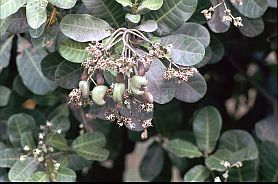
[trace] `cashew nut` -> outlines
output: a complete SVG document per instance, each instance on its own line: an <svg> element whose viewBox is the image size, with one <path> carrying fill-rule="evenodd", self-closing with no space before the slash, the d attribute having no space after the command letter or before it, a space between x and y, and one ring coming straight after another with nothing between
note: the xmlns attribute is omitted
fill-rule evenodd
<svg viewBox="0 0 278 184"><path fill-rule="evenodd" d="M92 91L91 90L91 94L93 102L97 104L98 105L103 105L107 102L104 99L105 94L106 94L107 89L108 91L108 87L104 85L100 85L95 87L94 87Z"/></svg>
<svg viewBox="0 0 278 184"><path fill-rule="evenodd" d="M148 83L148 81L145 76L140 76L136 75L131 78L130 88L133 93L137 95L142 95L144 94L144 90L141 90L142 85L143 86L146 86Z"/></svg>
<svg viewBox="0 0 278 184"><path fill-rule="evenodd" d="M82 97L85 99L89 98L90 90L90 82L88 81L82 80L84 81L80 81L79 84L79 88L81 91Z"/></svg>
<svg viewBox="0 0 278 184"><path fill-rule="evenodd" d="M123 83L115 83L113 89L113 101L117 103L122 102L122 98L125 91L125 84Z"/></svg>

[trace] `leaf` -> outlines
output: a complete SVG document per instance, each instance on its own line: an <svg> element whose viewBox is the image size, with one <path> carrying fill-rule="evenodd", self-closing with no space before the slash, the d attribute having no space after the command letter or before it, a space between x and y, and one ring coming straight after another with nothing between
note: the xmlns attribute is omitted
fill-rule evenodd
<svg viewBox="0 0 278 184"><path fill-rule="evenodd" d="M77 177L75 172L72 170L68 168L64 167L60 167L58 171L57 182L74 182L76 181L76 177Z"/></svg>
<svg viewBox="0 0 278 184"><path fill-rule="evenodd" d="M27 131L29 132L25 132L21 134L20 139L21 145L23 149L25 146L29 146L30 150L32 150L36 148L36 145L34 141L33 136L31 131Z"/></svg>
<svg viewBox="0 0 278 184"><path fill-rule="evenodd" d="M229 174L228 182L256 182L258 178L258 167L259 165L258 160L249 160L251 161L246 161L242 163L243 165L242 167L238 168L235 167L230 169Z"/></svg>
<svg viewBox="0 0 278 184"><path fill-rule="evenodd" d="M132 7L132 1L130 0L117 0L115 1L121 4L121 5L125 7L128 6Z"/></svg>
<svg viewBox="0 0 278 184"><path fill-rule="evenodd" d="M158 28L156 32L157 35L162 36L168 35L174 31L178 28L191 17L195 10L197 6L197 0L164 0L163 2L163 6L157 11L151 11L150 13L146 14L146 19L149 20L154 20L158 23Z"/></svg>
<svg viewBox="0 0 278 184"><path fill-rule="evenodd" d="M15 114L11 116L8 120L8 121L7 125L9 138L12 143L17 145L20 143L21 135L22 134L31 130L32 130L35 124L35 121L33 117L29 115L21 113L17 114Z"/></svg>
<svg viewBox="0 0 278 184"><path fill-rule="evenodd" d="M74 150L78 155L83 157L88 160L102 161L107 160L107 159L109 155L109 151L107 149L99 148L101 147L92 146L90 147L86 147L78 148L74 149Z"/></svg>
<svg viewBox="0 0 278 184"><path fill-rule="evenodd" d="M240 13L249 18L258 18L262 16L265 12L268 6L268 2L265 0L245 0L243 3L243 5L239 5L236 3L232 3L233 5Z"/></svg>
<svg viewBox="0 0 278 184"><path fill-rule="evenodd" d="M76 41L80 42L95 41L99 41L109 36L110 36L111 32L112 29L108 23L103 20L100 19L89 15L83 14L70 14L68 15L67 15L62 19L60 24L60 28L63 34Z"/></svg>
<svg viewBox="0 0 278 184"><path fill-rule="evenodd" d="M74 7L75 3L76 5L77 0L49 0L49 2L58 7L64 9L69 9L73 7Z"/></svg>
<svg viewBox="0 0 278 184"><path fill-rule="evenodd" d="M201 165L197 165L193 167L184 175L184 181L187 182L203 182L209 177L210 173L209 168L208 170L205 166Z"/></svg>
<svg viewBox="0 0 278 184"><path fill-rule="evenodd" d="M277 8L277 1L275 0L267 0L268 4L268 6L273 8Z"/></svg>
<svg viewBox="0 0 278 184"><path fill-rule="evenodd" d="M26 2L26 0L6 0L4 1L0 1L0 19L4 19L8 17L10 15L18 11L19 8L23 6Z"/></svg>
<svg viewBox="0 0 278 184"><path fill-rule="evenodd" d="M164 164L164 154L163 150L159 144L156 142L149 146L147 151L143 158L143 159L140 164L139 169L140 176L145 180L147 181L151 181L153 180L162 172Z"/></svg>
<svg viewBox="0 0 278 184"><path fill-rule="evenodd" d="M182 34L190 36L195 38L201 42L204 46L204 47L208 47L208 46L210 42L210 35L208 30L203 26L199 24L192 22L185 22L187 23L183 23L173 34Z"/></svg>
<svg viewBox="0 0 278 184"><path fill-rule="evenodd" d="M42 24L39 28L35 29L34 29L31 27L29 27L29 32L31 37L34 38L38 38L44 33L45 25L46 27L46 22Z"/></svg>
<svg viewBox="0 0 278 184"><path fill-rule="evenodd" d="M44 77L41 70L41 62L43 58L47 55L47 52L43 49L30 48L30 43L26 40L24 38L20 37L18 41L19 41L18 46L18 50L20 53L17 57L17 62L16 60L18 70L21 77L25 86L34 93L40 95L44 95L55 90L57 85L53 82Z"/></svg>
<svg viewBox="0 0 278 184"><path fill-rule="evenodd" d="M202 154L198 149L198 147L189 142L188 142L184 140L178 139L173 139L175 140L171 140L167 146L167 149L174 154L179 157L184 158L184 157L189 158L198 158L202 156Z"/></svg>
<svg viewBox="0 0 278 184"><path fill-rule="evenodd" d="M70 128L70 122L69 118L65 116L57 115L58 116L54 116L50 121L52 124L53 125L52 128L53 131L59 131L60 129L61 133L61 134L66 133Z"/></svg>
<svg viewBox="0 0 278 184"><path fill-rule="evenodd" d="M86 45L88 44L76 42L72 40L68 39L65 40L64 39L60 45L59 50L59 51L62 57L66 58L65 59L74 63L82 63L86 58L88 54L88 52L84 49L88 46Z"/></svg>
<svg viewBox="0 0 278 184"><path fill-rule="evenodd" d="M144 32L154 32L158 27L156 21L151 20L147 20L149 21L146 21L142 23L138 26L135 28L137 29Z"/></svg>
<svg viewBox="0 0 278 184"><path fill-rule="evenodd" d="M207 65L212 58L213 52L210 46L208 46L205 50L205 55L202 61L195 65L194 66L194 67L199 68L203 67L203 66Z"/></svg>
<svg viewBox="0 0 278 184"><path fill-rule="evenodd" d="M105 136L100 132L95 132L93 133L88 133L81 135L74 140L72 144L72 148L75 149L86 147L96 146L97 147L101 147L105 146L106 142Z"/></svg>
<svg viewBox="0 0 278 184"><path fill-rule="evenodd" d="M224 56L224 47L222 43L217 38L213 37L211 37L210 46L213 52L212 57L209 62L209 64L214 64L220 61Z"/></svg>
<svg viewBox="0 0 278 184"><path fill-rule="evenodd" d="M66 155L67 162L66 167L67 167L76 171L82 170L82 169L86 167L90 167L93 162L94 161L88 160L87 160L84 158L75 154L71 154L67 156ZM61 165L63 165L63 163L61 160Z"/></svg>
<svg viewBox="0 0 278 184"><path fill-rule="evenodd" d="M136 24L140 22L141 18L141 17L140 13L139 15L135 15L128 13L127 13L125 17L126 19L127 20L131 22Z"/></svg>
<svg viewBox="0 0 278 184"><path fill-rule="evenodd" d="M17 33L23 33L27 31L28 31L28 27L29 27L25 13L25 12L22 7L21 9L19 9L16 13L11 15L10 18L11 22L10 20L10 25L8 29L8 31L16 34Z"/></svg>
<svg viewBox="0 0 278 184"><path fill-rule="evenodd" d="M0 41L1 46L0 49L0 67L3 67L4 68L8 66L10 61L11 52L13 39L13 36L10 37L4 41Z"/></svg>
<svg viewBox="0 0 278 184"><path fill-rule="evenodd" d="M69 148L68 143L67 145L67 140L61 135L57 133L53 133L52 135L51 133L47 139L47 143L51 146L59 150L63 151L67 151Z"/></svg>
<svg viewBox="0 0 278 184"><path fill-rule="evenodd" d="M123 7L119 4L118 3L120 3L124 6L128 6L128 5L132 6L132 4L130 0L118 0L117 2L109 0L82 0L84 4L89 11L89 15L90 14L96 17L104 20L108 22L109 22L110 25L115 28L119 28L123 26L125 21L125 19L123 11Z"/></svg>
<svg viewBox="0 0 278 184"><path fill-rule="evenodd" d="M218 33L223 33L227 31L230 27L230 22L228 21L224 21L223 23L223 16L225 16L224 10L225 12L225 8L222 4L221 6L218 6L213 13L212 18L208 21L207 22L209 27L213 32ZM218 0L210 0L213 6L217 5L220 1Z"/></svg>
<svg viewBox="0 0 278 184"><path fill-rule="evenodd" d="M4 19L0 19L0 38L5 34L9 26L11 21L10 18L11 17L8 17Z"/></svg>
<svg viewBox="0 0 278 184"><path fill-rule="evenodd" d="M30 182L50 182L50 181L49 177L47 173L42 171L37 171L39 172L36 172L30 177L31 178L26 181Z"/></svg>
<svg viewBox="0 0 278 184"><path fill-rule="evenodd" d="M137 10L137 14L138 12L139 14L143 12L144 9L153 10L157 10L161 8L163 4L163 0L142 0L139 5Z"/></svg>
<svg viewBox="0 0 278 184"><path fill-rule="evenodd" d="M244 26L240 27L239 28L240 32L244 35L248 37L255 37L261 34L264 30L264 23L262 18L253 19L249 19L249 18L242 17L242 21L244 22Z"/></svg>
<svg viewBox="0 0 278 184"><path fill-rule="evenodd" d="M190 76L187 82L183 82L180 84L175 84L175 98L177 98L177 99L188 103L192 103L196 102L202 98L203 98L206 93L207 89L207 85L206 82L200 73L198 72L199 73L195 73L191 78Z"/></svg>
<svg viewBox="0 0 278 184"><path fill-rule="evenodd" d="M222 160L223 161L228 161L230 164L233 156L231 152L225 149L217 149L216 152L205 159L205 164L210 170L214 171L226 171L226 168L222 165L220 164Z"/></svg>
<svg viewBox="0 0 278 184"><path fill-rule="evenodd" d="M50 80L55 81L55 72L59 64L66 60L57 53L59 52L56 52L52 53L43 58L42 62L41 63L41 69L44 76Z"/></svg>
<svg viewBox="0 0 278 184"><path fill-rule="evenodd" d="M204 107L197 111L196 115L193 120L193 132L196 138L197 144L200 149L207 154L211 153L214 150L219 137L222 126L222 120L221 115L217 109L215 107L211 106L206 106L208 107Z"/></svg>
<svg viewBox="0 0 278 184"><path fill-rule="evenodd" d="M241 130L231 130L224 132L221 136L219 140L219 148L227 149L228 150L232 152L234 156L233 156L235 160L233 161L238 161L253 160L258 158L258 151L257 146L253 138L248 132Z"/></svg>
<svg viewBox="0 0 278 184"><path fill-rule="evenodd" d="M160 104L164 104L170 101L174 98L175 92L174 86L172 81L168 81L164 80L163 75L164 71L166 68L160 60L154 60L151 65L149 70L145 75L148 80L148 91L153 94L154 100L156 102Z"/></svg>
<svg viewBox="0 0 278 184"><path fill-rule="evenodd" d="M172 60L177 64L184 66L191 66L201 62L205 54L205 48L202 43L195 38L186 35L180 34L178 35L172 35L164 37L161 38L162 43L166 45L167 44L172 44L173 46L171 53L172 55Z"/></svg>
<svg viewBox="0 0 278 184"><path fill-rule="evenodd" d="M83 71L82 67L79 64L66 61L62 61L58 66L55 72L55 81L60 87L68 89L71 89L78 86L79 81Z"/></svg>
<svg viewBox="0 0 278 184"><path fill-rule="evenodd" d="M265 141L261 143L260 143L259 147L260 153L260 167L259 171L261 176L261 181L276 182L278 181L278 164L277 166L278 160L278 154L277 156L278 149L278 145L271 142Z"/></svg>
<svg viewBox="0 0 278 184"><path fill-rule="evenodd" d="M30 157L23 161L18 160L12 167L9 171L8 176L9 180L13 182L20 182L24 181L30 177L34 172L37 168L39 164L39 161L35 158Z"/></svg>
<svg viewBox="0 0 278 184"><path fill-rule="evenodd" d="M27 2L26 9L26 13L27 21L30 27L34 29L38 29L39 28L46 22L47 18L47 14L46 9L48 2L46 1L40 1L39 3L34 0L28 0Z"/></svg>
<svg viewBox="0 0 278 184"><path fill-rule="evenodd" d="M5 149L1 149L0 156L0 167L3 168L9 168L13 166L18 159L20 154L18 150L19 149L15 149L7 148Z"/></svg>
<svg viewBox="0 0 278 184"><path fill-rule="evenodd" d="M8 103L10 97L11 91L10 89L4 86L0 86L0 107L6 106Z"/></svg>
<svg viewBox="0 0 278 184"><path fill-rule="evenodd" d="M256 123L255 128L256 136L262 141L267 141L272 142L276 144L278 144L278 137L277 133L278 127L277 120L277 116L270 116Z"/></svg>

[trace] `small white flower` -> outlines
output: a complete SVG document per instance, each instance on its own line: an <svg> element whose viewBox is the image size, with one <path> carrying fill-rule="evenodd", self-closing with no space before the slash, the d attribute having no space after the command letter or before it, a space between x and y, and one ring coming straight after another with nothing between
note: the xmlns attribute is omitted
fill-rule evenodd
<svg viewBox="0 0 278 184"><path fill-rule="evenodd" d="M45 134L43 133L39 133L39 139L44 139Z"/></svg>
<svg viewBox="0 0 278 184"><path fill-rule="evenodd" d="M43 141L39 141L38 144L41 145L43 144Z"/></svg>
<svg viewBox="0 0 278 184"><path fill-rule="evenodd" d="M214 182L221 182L221 180L219 176L217 176L216 178L215 176Z"/></svg>
<svg viewBox="0 0 278 184"><path fill-rule="evenodd" d="M232 22L232 17L228 15L224 16L223 17L223 21L222 19L223 22L228 21Z"/></svg>
<svg viewBox="0 0 278 184"><path fill-rule="evenodd" d="M24 161L27 157L27 155L21 155L19 159L21 160L19 161Z"/></svg>
<svg viewBox="0 0 278 184"><path fill-rule="evenodd" d="M49 147L48 149L50 152L54 152L54 148L53 147Z"/></svg>
<svg viewBox="0 0 278 184"><path fill-rule="evenodd" d="M40 129L43 130L45 127L46 126L40 125Z"/></svg>
<svg viewBox="0 0 278 184"><path fill-rule="evenodd" d="M24 146L23 150L28 151L30 151L30 147L27 145L25 146Z"/></svg>
<svg viewBox="0 0 278 184"><path fill-rule="evenodd" d="M61 134L62 130L60 129L58 129L57 132L59 134Z"/></svg>
<svg viewBox="0 0 278 184"><path fill-rule="evenodd" d="M38 160L39 162L43 162L44 161L44 157L39 157Z"/></svg>
<svg viewBox="0 0 278 184"><path fill-rule="evenodd" d="M52 127L53 125L51 122L47 121L46 124L48 127Z"/></svg>
<svg viewBox="0 0 278 184"><path fill-rule="evenodd" d="M57 162L55 163L54 164L54 168L56 171L59 170L60 165L61 164Z"/></svg>
<svg viewBox="0 0 278 184"><path fill-rule="evenodd" d="M226 179L230 176L228 174L228 169L222 176Z"/></svg>

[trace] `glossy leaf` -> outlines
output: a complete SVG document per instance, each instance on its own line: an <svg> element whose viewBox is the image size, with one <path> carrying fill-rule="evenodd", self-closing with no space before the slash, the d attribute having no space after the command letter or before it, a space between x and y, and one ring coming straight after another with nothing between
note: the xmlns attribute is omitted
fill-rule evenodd
<svg viewBox="0 0 278 184"><path fill-rule="evenodd" d="M49 176L46 172L40 171L36 172L30 177L31 178L26 181L30 182L50 182Z"/></svg>
<svg viewBox="0 0 278 184"><path fill-rule="evenodd" d="M8 17L10 15L18 11L19 8L23 6L26 2L26 0L6 0L4 1L0 1L0 19L4 19Z"/></svg>
<svg viewBox="0 0 278 184"><path fill-rule="evenodd" d="M167 149L174 154L179 157L193 158L197 158L202 156L202 154L198 149L198 147L189 142L179 139L173 139L175 140L171 140L167 146Z"/></svg>
<svg viewBox="0 0 278 184"><path fill-rule="evenodd" d="M42 60L47 54L47 53L44 49L40 49L32 48L31 47L29 42L23 38L19 38L18 50L20 53L17 57L17 67L20 75L26 87L34 93L40 95L44 95L55 90L57 85L53 82L44 77L44 76L41 70L41 66L40 65Z"/></svg>
<svg viewBox="0 0 278 184"><path fill-rule="evenodd" d="M139 15L135 15L128 13L127 13L125 17L127 21L129 21L136 24L140 22L141 18L140 13Z"/></svg>
<svg viewBox="0 0 278 184"><path fill-rule="evenodd" d="M61 135L57 133L54 133L50 135L47 139L47 143L51 146L59 150L66 151L70 148L69 147L67 143L67 140Z"/></svg>
<svg viewBox="0 0 278 184"><path fill-rule="evenodd" d="M224 47L222 43L216 38L215 37L211 37L210 46L213 52L212 54L212 58L210 59L209 64L214 64L220 61L224 56Z"/></svg>
<svg viewBox="0 0 278 184"><path fill-rule="evenodd" d="M154 20L158 23L158 28L156 32L157 35L162 36L167 35L174 31L178 28L191 17L195 10L197 6L197 0L164 0L162 6L159 10L155 11L151 11L150 13L146 14L146 18L149 20Z"/></svg>
<svg viewBox="0 0 278 184"><path fill-rule="evenodd" d="M46 22L47 18L47 14L46 9L48 2L42 1L39 2L41 3L36 2L36 0L29 0L27 1L26 10L26 15L28 23L32 29L37 29L40 27Z"/></svg>
<svg viewBox="0 0 278 184"><path fill-rule="evenodd" d="M8 168L12 167L19 158L20 152L19 154L19 150L10 148L5 148L7 149L1 149L0 156L0 167L3 168Z"/></svg>
<svg viewBox="0 0 278 184"><path fill-rule="evenodd" d="M110 35L112 29L108 23L103 20L100 19L89 15L83 14L69 14L64 17L60 23L60 28L63 34L74 40L79 42L96 41L102 40Z"/></svg>
<svg viewBox="0 0 278 184"><path fill-rule="evenodd" d="M57 182L74 182L76 181L76 177L77 177L75 172L72 170L68 168L64 167L60 167L58 171Z"/></svg>
<svg viewBox="0 0 278 184"><path fill-rule="evenodd" d="M66 60L70 61L74 63L82 63L86 58L88 54L88 52L84 50L87 46L87 44L83 43L76 42L72 40L68 39L65 40L64 39L60 45L59 51L62 57L63 56Z"/></svg>
<svg viewBox="0 0 278 184"><path fill-rule="evenodd" d="M204 107L197 111L193 121L193 132L196 138L197 144L200 149L207 154L211 153L214 150L219 137L222 126L222 120L221 116L219 112L216 108L211 106L206 106L208 107Z"/></svg>
<svg viewBox="0 0 278 184"><path fill-rule="evenodd" d="M243 3L243 5L238 5L237 3L233 3L234 6L240 13L249 18L258 18L262 16L265 12L268 6L268 4L267 0L245 0Z"/></svg>
<svg viewBox="0 0 278 184"><path fill-rule="evenodd" d="M0 67L3 67L4 68L8 66L10 61L11 53L13 38L13 36L10 37L4 41L0 41L1 46L0 49Z"/></svg>
<svg viewBox="0 0 278 184"><path fill-rule="evenodd" d="M184 175L184 181L187 182L203 182L209 177L210 173L209 169L202 165L197 165L193 167Z"/></svg>
<svg viewBox="0 0 278 184"><path fill-rule="evenodd" d="M60 8L66 9L70 9L71 8L76 4L77 0L49 0L49 2L56 6Z"/></svg>
<svg viewBox="0 0 278 184"><path fill-rule="evenodd" d="M219 164L223 161L227 161L231 163L232 158L233 156L231 152L225 149L217 149L216 152L205 159L205 163L207 167L211 170L222 171L226 171L226 169L223 165Z"/></svg>
<svg viewBox="0 0 278 184"><path fill-rule="evenodd" d="M29 32L31 37L34 38L38 38L43 34L45 29L46 23L44 23L39 27L40 28L34 29L31 27L29 27Z"/></svg>
<svg viewBox="0 0 278 184"><path fill-rule="evenodd" d="M74 140L72 144L73 149L77 149L79 148L95 146L97 147L101 147L105 146L106 142L105 136L101 133L99 132L96 132L92 133L88 133L81 135Z"/></svg>
<svg viewBox="0 0 278 184"><path fill-rule="evenodd" d="M0 38L4 35L9 27L10 23L11 22L10 17L8 17L4 19L0 19Z"/></svg>
<svg viewBox="0 0 278 184"><path fill-rule="evenodd" d="M242 21L244 22L244 26L240 27L239 26L239 31L244 35L248 37L255 37L261 34L264 30L264 23L262 18L253 19L245 18L247 17L242 17Z"/></svg>
<svg viewBox="0 0 278 184"><path fill-rule="evenodd" d="M172 35L160 38L163 44L172 44L173 46L172 51L171 49L172 59L174 63L184 66L191 66L201 62L205 54L205 48L202 43L195 38L186 35L180 34L178 35Z"/></svg>
<svg viewBox="0 0 278 184"><path fill-rule="evenodd" d="M157 10L161 8L163 4L163 0L142 0L139 5L137 9L137 13L141 13L141 12L145 10L143 9L153 10Z"/></svg>
<svg viewBox="0 0 278 184"><path fill-rule="evenodd" d="M256 182L258 178L258 167L259 165L258 160L249 160L251 161L247 161L243 162L243 166L241 168L237 168L235 167L231 169L230 168L228 182Z"/></svg>
<svg viewBox="0 0 278 184"><path fill-rule="evenodd" d="M142 23L138 26L136 28L141 31L146 32L154 32L158 27L156 21L151 20L147 20L149 21L146 21Z"/></svg>
<svg viewBox="0 0 278 184"><path fill-rule="evenodd" d="M30 150L32 150L36 148L36 145L34 141L33 136L31 131L27 131L29 132L23 132L20 137L20 142L23 149L25 146L29 146Z"/></svg>
<svg viewBox="0 0 278 184"><path fill-rule="evenodd" d="M132 1L130 0L116 0L116 2L120 3L122 6L127 7L125 6L130 6L131 8L132 4Z"/></svg>
<svg viewBox="0 0 278 184"><path fill-rule="evenodd" d="M0 107L5 106L7 105L10 97L11 91L10 89L4 86L0 86Z"/></svg>

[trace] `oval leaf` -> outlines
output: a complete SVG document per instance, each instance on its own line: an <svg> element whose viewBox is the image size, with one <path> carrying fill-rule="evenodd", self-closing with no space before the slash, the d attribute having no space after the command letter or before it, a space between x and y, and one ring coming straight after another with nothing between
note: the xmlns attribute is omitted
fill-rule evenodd
<svg viewBox="0 0 278 184"><path fill-rule="evenodd" d="M1 46L0 49L0 67L7 67L9 65L11 53L13 38L13 36L10 37L4 41L0 41Z"/></svg>
<svg viewBox="0 0 278 184"><path fill-rule="evenodd" d="M66 9L70 9L71 8L76 4L77 0L48 0L49 2L56 6L60 8Z"/></svg>
<svg viewBox="0 0 278 184"><path fill-rule="evenodd" d="M59 52L56 52L52 53L43 58L42 62L41 63L41 69L44 76L50 80L55 81L55 75L56 69L57 69L59 64L66 60L57 53Z"/></svg>
<svg viewBox="0 0 278 184"><path fill-rule="evenodd" d="M40 28L46 21L47 19L47 15L46 8L48 3L49 2L45 1L36 2L36 0L28 0L26 7L26 13L27 21L31 28L36 29Z"/></svg>
<svg viewBox="0 0 278 184"><path fill-rule="evenodd" d="M278 137L277 133L278 127L277 120L277 116L270 116L256 123L255 128L256 136L262 141L267 141L272 142L278 144Z"/></svg>
<svg viewBox="0 0 278 184"><path fill-rule="evenodd" d="M0 107L5 106L7 105L10 97L11 91L10 89L4 86L0 86Z"/></svg>
<svg viewBox="0 0 278 184"><path fill-rule="evenodd" d="M258 18L262 16L265 12L268 6L268 4L267 0L244 0L243 3L243 5L239 5L238 3L232 3L234 6L240 13L249 18Z"/></svg>
<svg viewBox="0 0 278 184"><path fill-rule="evenodd" d="M17 149L12 149L9 148L1 150L0 155L0 167L3 168L8 168L12 167L19 158L20 153L19 152Z"/></svg>
<svg viewBox="0 0 278 184"><path fill-rule="evenodd" d="M189 142L188 142L184 140L178 139L173 139L175 140L171 140L167 146L167 149L174 154L179 157L184 158L184 157L189 158L197 158L202 156L202 154L198 149L198 147Z"/></svg>
<svg viewBox="0 0 278 184"><path fill-rule="evenodd" d="M187 182L203 182L209 177L210 173L209 168L208 170L205 166L201 165L197 165L195 166L188 171L184 176L184 181Z"/></svg>
<svg viewBox="0 0 278 184"><path fill-rule="evenodd" d="M19 8L23 6L26 2L26 0L7 0L3 1L0 1L0 19L4 19L10 15L18 11Z"/></svg>

